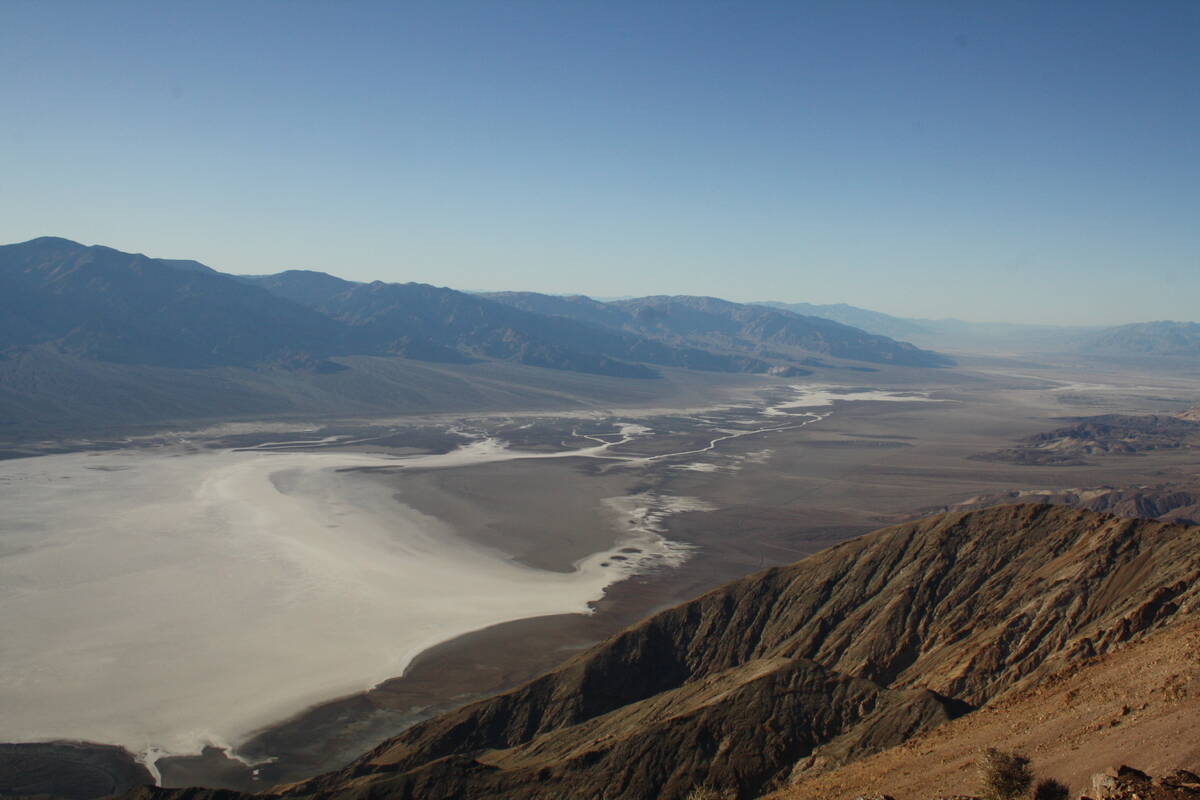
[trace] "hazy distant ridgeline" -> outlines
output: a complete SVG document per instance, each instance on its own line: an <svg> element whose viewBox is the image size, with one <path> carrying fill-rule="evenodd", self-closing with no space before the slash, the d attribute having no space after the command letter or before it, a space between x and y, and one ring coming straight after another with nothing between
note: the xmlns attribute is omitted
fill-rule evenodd
<svg viewBox="0 0 1200 800"><path fill-rule="evenodd" d="M913 338L933 334L932 328L919 322L849 305L844 303L834 304L788 303L772 301L757 303L764 306L832 320L863 329L869 332L907 340Z"/></svg>
<svg viewBox="0 0 1200 800"><path fill-rule="evenodd" d="M176 367L253 366L265 363L307 367L332 356L361 355L399 356L443 363L463 363L476 359L502 359L542 367L625 377L655 377L647 364L729 372L764 372L818 354L868 361L929 366L949 363L945 358L848 327L767 310L702 298L651 298L614 305L612 313L628 324L604 324L601 314L578 319L423 284L357 283L310 271L290 271L271 276L230 277L195 262L161 260L53 237L0 247L0 278L4 287L2 344L5 351L49 344L61 353L116 363ZM715 352L693 343L704 342L731 352ZM770 345L788 350L757 355Z"/></svg>
<svg viewBox="0 0 1200 800"><path fill-rule="evenodd" d="M477 295L421 284L356 283L318 272L297 270L262 276L228 276L195 261L159 259L48 237L0 248L0 353L49 344L58 353L113 363L191 368L273 365L296 369L341 369L328 358L352 355L393 356L449 365L483 359L618 377L655 377L654 365L722 372L798 372L815 357L911 366L947 366L950 358L890 337L909 339L923 346L989 350L1082 352L1102 356L1200 357L1200 325L1190 322L1157 322L1099 328L902 318L844 304L780 303L740 304L707 297L661 296L602 302L585 297L512 292Z"/></svg>
<svg viewBox="0 0 1200 800"><path fill-rule="evenodd" d="M831 320L758 305L738 304L711 297L681 296L656 296L602 303L583 296L561 297L524 292L507 292L484 295L489 298L519 308L587 322L615 330L626 331L672 344L684 344L723 352L744 353L768 359L801 361L814 355L864 362L927 367L951 366L954 362L946 356Z"/></svg>
<svg viewBox="0 0 1200 800"><path fill-rule="evenodd" d="M1200 324L1192 322L1157 321L1125 325L1107 330L1089 342L1086 349L1094 352L1139 353L1150 355L1189 356L1200 354Z"/></svg>
<svg viewBox="0 0 1200 800"><path fill-rule="evenodd" d="M754 304L833 320L873 333L912 341L924 347L961 351L1027 353L1039 352L1080 353L1096 356L1131 357L1143 356L1200 357L1200 324L1193 322L1160 321L1130 324L1115 327L1020 324L997 322L972 322L951 318L938 319L904 318L840 303L823 305L803 303L763 302Z"/></svg>
<svg viewBox="0 0 1200 800"><path fill-rule="evenodd" d="M1075 350L1104 328L989 322L971 322L952 318L932 319L899 317L842 303L821 305L805 303L764 302L757 304L834 320L874 333L912 341L924 347L941 348L966 352L1066 352Z"/></svg>

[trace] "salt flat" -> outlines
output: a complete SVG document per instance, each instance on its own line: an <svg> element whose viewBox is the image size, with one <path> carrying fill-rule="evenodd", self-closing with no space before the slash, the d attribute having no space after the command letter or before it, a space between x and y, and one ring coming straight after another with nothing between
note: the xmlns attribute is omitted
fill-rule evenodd
<svg viewBox="0 0 1200 800"><path fill-rule="evenodd" d="M0 462L0 664L0 701L7 740L81 739L121 744L151 762L158 753L194 753L207 744L234 745L254 730L323 700L399 675L414 655L437 643L501 621L584 610L633 565L600 565L612 550L585 558L569 573L533 569L461 538L443 522L400 504L379 484L340 469L414 464L428 468L515 457L486 442L449 454L402 460L360 453L136 450L49 456ZM634 529L640 548L654 550L654 534Z"/></svg>
<svg viewBox="0 0 1200 800"><path fill-rule="evenodd" d="M234 749L251 734L322 701L361 690L398 675L422 650L460 635L511 620L588 610L609 585L648 566L680 564L694 548L665 540L664 518L681 512L714 510L713 505L679 492L646 491L594 501L596 517L612 520L612 537L595 534L597 553L583 548L552 570L531 566L509 539L471 537L453 514L426 508L419 489L408 506L397 499L397 488L432 470L467 468L513 460L603 458L606 469L641 472L668 459L687 458L676 472L715 473L719 467L698 459L741 438L802 428L830 417L834 401L927 400L925 394L832 386L794 387L788 401L737 407L732 418L698 419L700 441L649 455L621 451L620 445L651 440L656 432L641 424L617 422L617 435L578 434L596 445L557 452L517 452L486 432L450 453L400 456L282 446L348 446L359 440L327 436L238 450L204 451L192 446L129 449L0 461L0 681L0 705L9 741L80 739L123 745L151 765L162 754L193 754L208 744ZM761 463L773 450L749 451L720 469Z"/></svg>
<svg viewBox="0 0 1200 800"><path fill-rule="evenodd" d="M797 396L793 399L767 408L764 413L769 416L776 416L790 413L789 409L832 407L835 401L847 402L862 401L885 402L942 402L928 397L928 392L908 391L895 391L871 389L855 389L833 385L823 386L819 385L807 386L796 385L790 388Z"/></svg>

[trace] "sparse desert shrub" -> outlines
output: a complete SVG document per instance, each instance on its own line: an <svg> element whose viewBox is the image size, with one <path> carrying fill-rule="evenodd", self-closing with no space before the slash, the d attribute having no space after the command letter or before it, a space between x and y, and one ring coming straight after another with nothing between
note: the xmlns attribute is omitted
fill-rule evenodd
<svg viewBox="0 0 1200 800"><path fill-rule="evenodd" d="M1037 782L1033 795L1033 800L1068 800L1070 793L1069 787L1062 783L1052 778L1047 778Z"/></svg>
<svg viewBox="0 0 1200 800"><path fill-rule="evenodd" d="M1028 758L1015 752L1009 753L993 748L988 748L981 757L979 763L982 796L987 800L1014 800L1029 791L1033 778Z"/></svg>
<svg viewBox="0 0 1200 800"><path fill-rule="evenodd" d="M730 800L735 796L730 793L723 791L711 786L704 785L693 788L687 795L686 800Z"/></svg>

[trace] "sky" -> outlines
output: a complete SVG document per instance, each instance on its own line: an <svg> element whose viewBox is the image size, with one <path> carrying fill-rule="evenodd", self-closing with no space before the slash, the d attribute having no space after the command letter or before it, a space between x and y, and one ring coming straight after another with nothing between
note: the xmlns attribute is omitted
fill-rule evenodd
<svg viewBox="0 0 1200 800"><path fill-rule="evenodd" d="M308 267L356 280L417 281L471 290L523 290L594 295L701 294L741 301L842 302L905 316L1070 324L1200 318L1200 3L1193 1L935 2L636 0L309 2L0 0L0 243L53 235L159 257L194 258L226 272L259 274Z"/></svg>

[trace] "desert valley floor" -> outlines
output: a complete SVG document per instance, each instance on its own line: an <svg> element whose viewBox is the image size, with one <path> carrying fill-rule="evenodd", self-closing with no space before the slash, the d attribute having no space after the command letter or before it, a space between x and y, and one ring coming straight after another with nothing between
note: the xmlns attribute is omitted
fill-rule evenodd
<svg viewBox="0 0 1200 800"><path fill-rule="evenodd" d="M1147 371L967 358L957 369L894 369L745 383L687 404L453 417L245 422L108 441L55 442L46 456L29 447L0 464L0 655L6 668L0 687L9 742L82 741L122 746L164 784L261 788L337 766L419 718L513 685L650 612L673 605L734 577L797 559L845 538L1006 491L1145 485L1194 480L1197 452L1187 447L1097 455L1072 464L1031 464L984 457L1027 437L1099 413L1176 414L1200 404L1200 374L1184 371Z"/></svg>

